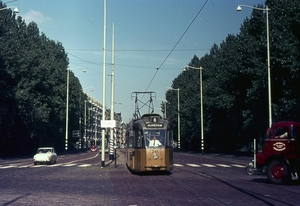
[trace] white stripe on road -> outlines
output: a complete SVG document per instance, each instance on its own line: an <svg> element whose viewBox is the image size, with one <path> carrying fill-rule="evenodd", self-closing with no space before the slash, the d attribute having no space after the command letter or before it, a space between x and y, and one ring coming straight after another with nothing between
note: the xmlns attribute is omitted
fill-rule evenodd
<svg viewBox="0 0 300 206"><path fill-rule="evenodd" d="M78 164L73 164L75 163L71 164L66 164L61 166L63 166L68 167L73 166Z"/></svg>
<svg viewBox="0 0 300 206"><path fill-rule="evenodd" d="M187 164L188 166L195 167L202 167L200 165L194 164Z"/></svg>
<svg viewBox="0 0 300 206"><path fill-rule="evenodd" d="M216 164L217 166L224 167L231 167L231 166L223 164Z"/></svg>
<svg viewBox="0 0 300 206"><path fill-rule="evenodd" d="M179 164L174 164L172 165L180 167L184 166L185 165Z"/></svg>
<svg viewBox="0 0 300 206"><path fill-rule="evenodd" d="M245 165L231 164L232 166L241 168L245 168Z"/></svg>
<svg viewBox="0 0 300 206"><path fill-rule="evenodd" d="M207 164L202 164L202 166L211 167L217 167L215 165Z"/></svg>

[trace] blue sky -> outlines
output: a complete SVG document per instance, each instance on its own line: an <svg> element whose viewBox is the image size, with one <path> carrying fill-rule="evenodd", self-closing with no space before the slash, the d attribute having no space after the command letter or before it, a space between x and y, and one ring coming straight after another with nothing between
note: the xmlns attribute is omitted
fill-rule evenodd
<svg viewBox="0 0 300 206"><path fill-rule="evenodd" d="M242 12L236 12L237 4L257 5L264 4L264 0L209 0L206 4L206 0L107 0L106 43L106 107L110 108L111 94L111 70L112 26L114 22L115 56L115 103L115 112L121 112L125 123L129 122L134 111L134 102L131 98L131 93L137 91L152 91L156 92L155 112L160 113L160 105L165 96L166 88L170 88L174 79L181 73L184 66L196 55L200 58L206 54L214 44L220 44L230 34L237 34L245 18L250 16L252 10L244 7ZM32 21L36 22L39 28L48 38L62 43L68 55L71 68L85 67L88 71L84 74L80 69L72 70L79 79L85 92L89 94L102 103L103 55L103 30L104 0L18 0L7 4L8 7L17 6L19 10L19 15L28 23ZM190 24L200 10L202 10L183 37L182 36ZM169 54L181 37L182 38L171 54ZM156 74L157 67L160 68ZM92 86L94 90L90 91Z"/></svg>

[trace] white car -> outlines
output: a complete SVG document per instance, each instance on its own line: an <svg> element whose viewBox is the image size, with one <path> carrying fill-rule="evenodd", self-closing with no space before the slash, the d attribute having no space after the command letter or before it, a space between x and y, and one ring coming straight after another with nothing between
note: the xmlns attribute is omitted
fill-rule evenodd
<svg viewBox="0 0 300 206"><path fill-rule="evenodd" d="M55 149L52 147L40 147L42 148L38 148L36 155L34 155L33 160L34 158L34 163L35 165L39 163L53 164L56 163L57 159L57 154L55 153Z"/></svg>

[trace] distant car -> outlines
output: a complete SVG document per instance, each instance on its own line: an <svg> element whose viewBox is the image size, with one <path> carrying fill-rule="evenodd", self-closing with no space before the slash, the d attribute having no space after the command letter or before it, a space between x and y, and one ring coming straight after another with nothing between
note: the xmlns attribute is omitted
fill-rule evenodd
<svg viewBox="0 0 300 206"><path fill-rule="evenodd" d="M97 151L98 147L97 149L97 146L94 145L90 147L90 150L93 152Z"/></svg>
<svg viewBox="0 0 300 206"><path fill-rule="evenodd" d="M55 149L52 147L40 147L42 148L38 148L37 153L34 155L33 160L34 158L34 165L39 164L37 163L54 164L57 162L57 154L55 153Z"/></svg>

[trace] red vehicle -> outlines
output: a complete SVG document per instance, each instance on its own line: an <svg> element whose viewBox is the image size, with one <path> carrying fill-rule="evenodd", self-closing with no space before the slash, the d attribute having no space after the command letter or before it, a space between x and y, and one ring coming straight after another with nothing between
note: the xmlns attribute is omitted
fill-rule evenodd
<svg viewBox="0 0 300 206"><path fill-rule="evenodd" d="M287 121L289 122L281 122L273 123L271 127L267 131L267 136L264 141L263 149L256 154L256 165L249 165L247 168L247 172L249 175L257 169L260 169L266 172L268 178L272 183L279 184L289 183L292 180L298 180L298 174L300 167L300 122Z"/></svg>
<svg viewBox="0 0 300 206"><path fill-rule="evenodd" d="M98 147L97 149L97 146L93 145L90 147L90 151L94 152L97 151Z"/></svg>

